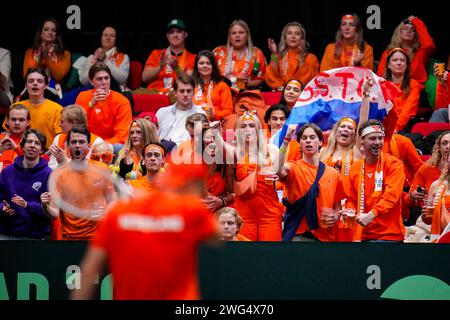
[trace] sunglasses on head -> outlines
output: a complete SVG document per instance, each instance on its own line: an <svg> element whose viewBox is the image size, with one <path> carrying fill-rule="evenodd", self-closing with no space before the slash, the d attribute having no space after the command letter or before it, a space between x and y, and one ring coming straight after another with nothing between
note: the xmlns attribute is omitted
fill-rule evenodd
<svg viewBox="0 0 450 320"><path fill-rule="evenodd" d="M92 153L90 157L91 160L105 162L111 162L113 158L113 154L109 152L107 152L100 154L96 153Z"/></svg>

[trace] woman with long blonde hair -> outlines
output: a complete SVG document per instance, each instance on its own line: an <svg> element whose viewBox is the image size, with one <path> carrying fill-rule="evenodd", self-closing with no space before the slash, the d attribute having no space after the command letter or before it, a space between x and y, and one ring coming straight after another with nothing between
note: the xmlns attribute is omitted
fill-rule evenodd
<svg viewBox="0 0 450 320"><path fill-rule="evenodd" d="M129 179L134 179L142 177L142 154L144 146L151 142L156 142L160 143L160 140L156 132L156 126L151 122L145 119L137 118L129 125L129 135L124 147L118 154L115 165L119 168L119 175L124 178Z"/></svg>
<svg viewBox="0 0 450 320"><path fill-rule="evenodd" d="M360 141L357 136L358 126L353 118L344 117L335 124L328 138L328 145L320 151L320 160L326 164L336 169L340 172L342 177L348 176L351 165L362 157ZM363 98L361 103L359 119L359 124L367 120L368 120L370 103L370 89L373 84L372 80L366 78L363 84Z"/></svg>
<svg viewBox="0 0 450 320"><path fill-rule="evenodd" d="M237 92L242 89L259 87L264 83L265 63L265 57L261 50L253 45L250 29L247 23L242 20L239 19L232 21L228 29L228 36L226 45L219 46L213 50L221 75L230 80L232 89Z"/></svg>
<svg viewBox="0 0 450 320"><path fill-rule="evenodd" d="M318 73L319 67L319 63L317 57L313 54L309 52L309 45L306 39L306 32L303 26L296 20L285 25L282 31L278 46L272 38L268 38L268 46L271 53L271 59L266 71L266 82L268 86L281 92L289 79L299 79L305 86Z"/></svg>
<svg viewBox="0 0 450 320"><path fill-rule="evenodd" d="M430 187L426 205L423 205L421 219L426 224L431 224L431 228L430 241L435 242L450 222L450 191L449 187L450 181L450 161L448 144L450 144L450 140L448 136L450 132L447 132L442 135L441 134L440 151L444 151L441 155L441 159L440 163L445 162L445 164L439 179L433 182Z"/></svg>
<svg viewBox="0 0 450 320"><path fill-rule="evenodd" d="M341 16L340 25L336 34L335 42L327 45L325 52L322 58L320 69L321 72L331 69L347 66L361 66L373 70L373 49L363 38L363 28L359 16L354 13L348 13Z"/></svg>
<svg viewBox="0 0 450 320"><path fill-rule="evenodd" d="M275 170L278 164L278 148L267 141L261 122L255 114L247 112L238 118L235 128L236 141L235 146L224 142L221 134L216 134L216 143L219 148L225 147L226 159L232 159L236 162L234 179L235 207L241 215L245 223L241 233L252 241L281 241L281 233L282 206L279 202L275 187L276 178ZM211 126L214 130L220 128L220 123L214 121Z"/></svg>
<svg viewBox="0 0 450 320"><path fill-rule="evenodd" d="M385 73L386 66L386 62L389 52L394 48L402 48L408 55L411 62L410 75L411 79L416 80L423 86L428 77L426 69L430 57L435 49L435 45L433 39L428 32L427 28L423 21L417 17L413 16L409 16L408 18L403 20L397 27L392 35L391 42L383 53L378 66L377 74L381 76Z"/></svg>

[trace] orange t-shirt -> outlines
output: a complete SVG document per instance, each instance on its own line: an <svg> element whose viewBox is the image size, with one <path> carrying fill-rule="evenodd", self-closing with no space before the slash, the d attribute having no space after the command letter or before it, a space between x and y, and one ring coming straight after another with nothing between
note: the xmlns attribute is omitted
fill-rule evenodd
<svg viewBox="0 0 450 320"><path fill-rule="evenodd" d="M13 140L16 143L17 147L15 150L4 150L4 151L0 153L0 172L5 168L13 163L15 158L19 155L23 155L23 151L21 149L20 145L21 137L8 133L9 138ZM6 137L6 133L4 132L0 134L0 140L1 140Z"/></svg>
<svg viewBox="0 0 450 320"><path fill-rule="evenodd" d="M317 58L313 53L308 53L304 59L303 64L299 67L299 56L297 52L290 49L284 57L278 56L278 70L276 70L269 64L266 71L266 84L273 89L277 89L280 87L284 86L289 79L299 79L305 86L317 75L319 68L319 63Z"/></svg>
<svg viewBox="0 0 450 320"><path fill-rule="evenodd" d="M403 162L406 178L405 185L410 185L414 178L415 174L422 165L424 163L411 140L407 137L399 134L393 134L393 140L384 143L383 152L388 153L396 157Z"/></svg>
<svg viewBox="0 0 450 320"><path fill-rule="evenodd" d="M118 202L109 209L90 246L104 249L108 257L109 269L113 273L114 289L114 300L180 300L185 299L192 300L200 298L197 271L197 247L200 242L212 237L217 231L217 226L214 217L196 197L189 195L182 196L165 192L155 191L156 192L131 200Z"/></svg>
<svg viewBox="0 0 450 320"><path fill-rule="evenodd" d="M405 176L404 170L402 162L395 157L388 154L383 154L384 164L382 168L383 174L382 190L379 196L375 197L373 196L375 189L375 174L377 164L365 164L364 190L365 194L364 209L365 213L372 211L376 216L367 226L362 228L361 240L384 240L403 241L404 237L405 231L402 219L402 207L401 198ZM350 170L348 190L346 188L347 196L346 207L355 209L359 212L358 196L360 192L358 189L359 183L359 177L362 170L363 158L353 164Z"/></svg>
<svg viewBox="0 0 450 320"><path fill-rule="evenodd" d="M129 126L132 121L132 112L130 103L128 99L120 93L110 90L110 94L106 100L97 102L92 108L88 105L92 99L95 89L91 89L80 93L76 100L76 104L82 106L86 113L88 121L88 126L90 131L107 142L113 144L119 143L124 144L128 137L128 130Z"/></svg>
<svg viewBox="0 0 450 320"><path fill-rule="evenodd" d="M414 178L411 184L410 191L411 192L417 189L418 185L425 189L428 195L432 183L437 180L438 180L441 174L441 171L438 166L432 166L427 163L423 163L419 169L415 172ZM404 206L411 206L412 204L410 197L404 197Z"/></svg>
<svg viewBox="0 0 450 320"><path fill-rule="evenodd" d="M201 88L198 85L195 90L192 102L204 109L213 107L214 111L214 120L221 120L233 112L233 106L231 90L225 82L221 81L213 85L212 83L206 84Z"/></svg>
<svg viewBox="0 0 450 320"><path fill-rule="evenodd" d="M356 54L354 53L358 50L357 46L350 44L342 44L341 56L337 57L335 54L336 43L329 43L326 48L320 65L320 72L329 70L334 68L338 68L346 66L352 66L352 57ZM366 42L364 45L364 56L361 62L361 67L367 68L371 70L373 69L373 48Z"/></svg>
<svg viewBox="0 0 450 320"><path fill-rule="evenodd" d="M288 161L290 168L286 180L284 181L287 200L292 203L304 196L308 191L315 180L317 174L318 166L314 166L301 159L296 161ZM321 211L322 208L334 208L336 203L339 203L345 196L342 183L342 179L338 171L326 165L325 171L319 181L319 194L317 198L317 214L320 225ZM321 228L310 231L321 241L336 241L337 224L331 228ZM304 217L301 222L297 230L296 234L301 234L308 231L308 227L306 217Z"/></svg>
<svg viewBox="0 0 450 320"><path fill-rule="evenodd" d="M58 194L55 198L61 198L68 205L75 206L87 214L91 210L106 208L107 204L107 197L114 194L114 189L110 175L110 171L104 165L100 165L90 160L86 169L82 170L74 170L70 163L62 167L57 168L52 174ZM88 240L92 238L98 226L98 222L90 219L84 218L60 209L61 228L62 240Z"/></svg>
<svg viewBox="0 0 450 320"><path fill-rule="evenodd" d="M399 113L396 128L397 131L401 131L406 125L412 116L415 116L417 113L419 105L420 93L420 84L416 80L410 79L410 90L407 96L405 92L400 96L395 99L394 102ZM400 90L400 84L394 84L398 86Z"/></svg>
<svg viewBox="0 0 450 320"><path fill-rule="evenodd" d="M441 81L438 81L436 88L436 94L435 109L443 108L447 108L450 103L450 89L449 91L450 85L450 77L448 77L446 83L441 83Z"/></svg>
<svg viewBox="0 0 450 320"><path fill-rule="evenodd" d="M155 89L162 93L168 93L172 87L173 83L176 79L176 73L172 69L165 65L163 69L159 73L156 79L149 83L147 86L148 89ZM180 68L181 69L186 72L194 69L196 55L191 53L184 49L181 55L177 56L177 60ZM159 67L160 61L162 55L166 55L167 49L160 50L153 50L149 56L144 66L154 68Z"/></svg>
<svg viewBox="0 0 450 320"><path fill-rule="evenodd" d="M29 68L42 67L48 67L50 71L51 76L57 83L61 82L70 70L71 66L71 55L69 51L65 51L54 60L47 58L39 62L34 59L34 52L31 48L26 51L24 60L23 69L24 78Z"/></svg>
<svg viewBox="0 0 450 320"><path fill-rule="evenodd" d="M133 188L141 190L149 193L154 191L155 190L160 189L161 185L160 181L158 180L151 182L145 176L137 179L129 180L129 183Z"/></svg>

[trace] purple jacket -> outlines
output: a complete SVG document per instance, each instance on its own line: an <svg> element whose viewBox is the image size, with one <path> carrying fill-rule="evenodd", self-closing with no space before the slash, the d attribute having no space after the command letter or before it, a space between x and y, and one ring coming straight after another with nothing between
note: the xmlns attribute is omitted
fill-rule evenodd
<svg viewBox="0 0 450 320"><path fill-rule="evenodd" d="M40 200L40 195L48 190L48 181L51 171L46 160L40 157L38 164L32 168L26 169L22 166L23 157L20 156L15 159L14 163L3 170L0 175L0 234L22 237L43 238L50 234L50 219L44 215ZM23 208L13 203L11 199L14 195L18 195L27 201L27 207ZM7 201L16 213L10 217L3 212L3 200Z"/></svg>

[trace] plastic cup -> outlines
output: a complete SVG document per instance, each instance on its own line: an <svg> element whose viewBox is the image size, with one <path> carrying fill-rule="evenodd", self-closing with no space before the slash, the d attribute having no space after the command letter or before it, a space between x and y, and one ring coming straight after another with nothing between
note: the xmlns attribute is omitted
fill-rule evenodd
<svg viewBox="0 0 450 320"><path fill-rule="evenodd" d="M242 77L237 77L236 82L237 86L239 90L245 90L246 88L246 79Z"/></svg>
<svg viewBox="0 0 450 320"><path fill-rule="evenodd" d="M352 210L348 210L343 214L345 214L345 218L343 220L343 225L347 228L354 228L356 223L356 212Z"/></svg>

